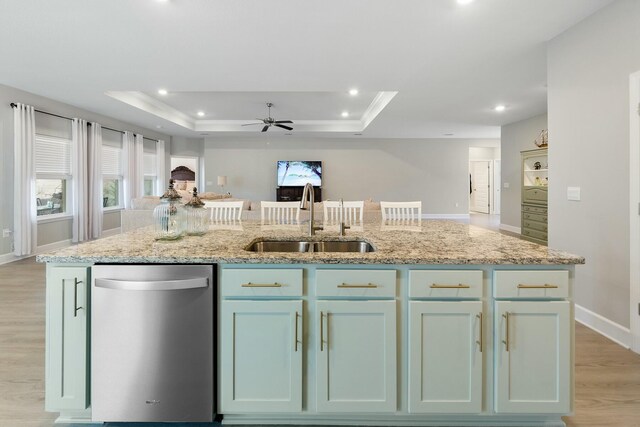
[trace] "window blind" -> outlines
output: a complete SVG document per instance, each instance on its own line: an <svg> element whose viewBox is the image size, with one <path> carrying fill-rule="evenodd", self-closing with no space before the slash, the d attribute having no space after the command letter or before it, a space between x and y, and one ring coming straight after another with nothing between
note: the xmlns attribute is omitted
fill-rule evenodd
<svg viewBox="0 0 640 427"><path fill-rule="evenodd" d="M122 149L116 147L102 145L102 171L103 175L115 175L120 176L123 174L122 157Z"/></svg>
<svg viewBox="0 0 640 427"><path fill-rule="evenodd" d="M143 166L145 176L157 176L156 158L157 158L156 154L144 153L143 160L144 165Z"/></svg>
<svg viewBox="0 0 640 427"><path fill-rule="evenodd" d="M35 158L35 168L36 174L44 174L71 175L71 140L62 138L40 135L36 135Z"/></svg>

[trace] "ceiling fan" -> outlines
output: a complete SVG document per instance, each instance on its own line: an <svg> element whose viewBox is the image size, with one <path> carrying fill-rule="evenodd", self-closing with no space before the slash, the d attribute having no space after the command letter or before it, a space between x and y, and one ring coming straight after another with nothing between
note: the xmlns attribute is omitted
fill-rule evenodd
<svg viewBox="0 0 640 427"><path fill-rule="evenodd" d="M268 114L267 118L262 119L258 118L256 120L262 121L258 123L250 123L244 124L241 126L258 125L264 125L261 132L265 132L272 126L279 127L290 131L294 128L282 124L286 123L293 124L292 120L275 120L271 117L270 110L273 105L272 103L268 102L266 104L268 108Z"/></svg>

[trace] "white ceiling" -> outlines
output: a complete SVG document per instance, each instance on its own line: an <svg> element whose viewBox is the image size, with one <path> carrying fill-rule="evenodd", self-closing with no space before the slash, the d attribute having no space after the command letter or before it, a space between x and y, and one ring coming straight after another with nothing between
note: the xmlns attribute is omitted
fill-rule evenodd
<svg viewBox="0 0 640 427"><path fill-rule="evenodd" d="M196 126L192 129L107 96L105 92L139 92L157 100L157 89L166 88L171 95L159 101L192 119L199 109L206 110L208 120L243 120L266 116L265 101L274 102L272 117L305 120L339 120L342 109L353 109L356 119L373 93L398 92L361 132L368 138L430 138L453 132L455 138L498 138L500 125L546 112L546 42L610 2L606 0L477 0L463 7L454 0L327 0L319 1L281 0L135 0L0 0L0 83L28 91L149 128L162 127L162 131L173 135L198 136L204 128ZM330 133L327 129L313 128L295 134L350 136L350 130ZM359 99L349 99L345 92L354 87L360 90ZM500 102L508 108L501 114L491 109ZM238 135L221 129L220 135Z"/></svg>

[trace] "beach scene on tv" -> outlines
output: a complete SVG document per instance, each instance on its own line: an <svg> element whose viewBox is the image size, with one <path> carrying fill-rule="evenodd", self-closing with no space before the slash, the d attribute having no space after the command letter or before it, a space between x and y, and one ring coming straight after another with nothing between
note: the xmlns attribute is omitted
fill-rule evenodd
<svg viewBox="0 0 640 427"><path fill-rule="evenodd" d="M277 168L278 186L303 186L310 182L314 186L321 186L321 182L322 174L320 161L278 161Z"/></svg>

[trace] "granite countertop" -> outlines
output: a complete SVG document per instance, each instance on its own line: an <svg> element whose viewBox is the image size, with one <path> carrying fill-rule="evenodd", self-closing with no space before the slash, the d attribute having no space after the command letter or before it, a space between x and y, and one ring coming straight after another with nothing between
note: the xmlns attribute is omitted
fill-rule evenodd
<svg viewBox="0 0 640 427"><path fill-rule="evenodd" d="M268 264L291 263L348 264L584 264L584 258L474 226L452 221L438 220L426 220L413 225L384 225L379 221L367 222L348 231L346 236L339 236L337 226L327 226L312 237L307 236L307 224L295 225L263 225L255 221L245 221L241 223L211 225L209 232L202 236L187 236L175 241L154 241L151 226L141 229L68 247L57 251L36 256L39 262L68 263L86 262L91 263L253 263ZM373 245L375 252L365 253L257 253L245 250L253 241L263 240L345 240L364 239Z"/></svg>

